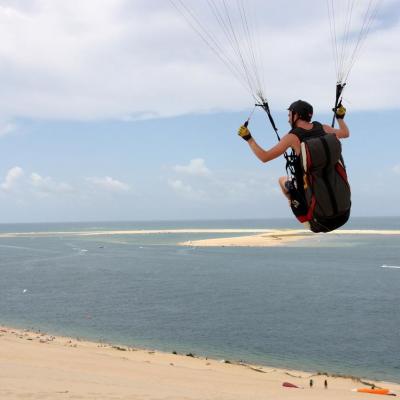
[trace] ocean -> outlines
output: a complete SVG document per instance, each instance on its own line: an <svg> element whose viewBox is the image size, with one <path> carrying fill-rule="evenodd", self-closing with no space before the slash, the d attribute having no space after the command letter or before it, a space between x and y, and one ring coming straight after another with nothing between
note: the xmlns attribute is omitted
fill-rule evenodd
<svg viewBox="0 0 400 400"><path fill-rule="evenodd" d="M0 324L22 328L39 329L52 333L130 346L197 354L218 359L233 360L272 366L359 376L400 382L400 236L376 235L325 235L275 248L207 248L178 246L181 241L228 236L214 233L159 233L136 235L77 236L73 232L105 230L149 230L233 228L240 229L301 228L294 220L273 220L225 221L188 221L43 224L5 224L0 227ZM353 218L345 229L400 229L400 217L392 218ZM26 236L8 237L1 234L24 231ZM43 235L44 231L59 233Z"/></svg>

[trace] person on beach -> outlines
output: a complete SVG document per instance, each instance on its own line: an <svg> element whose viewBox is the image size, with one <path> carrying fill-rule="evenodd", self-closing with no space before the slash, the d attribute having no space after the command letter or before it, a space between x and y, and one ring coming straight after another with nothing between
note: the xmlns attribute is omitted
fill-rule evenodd
<svg viewBox="0 0 400 400"><path fill-rule="evenodd" d="M253 138L247 126L242 125L237 134L246 141L257 158L264 163L268 162L282 155L289 149L293 149L296 155L300 156L301 142L303 137L319 136L325 134L334 134L339 139L347 138L350 134L349 129L344 121L344 117L346 113L345 107L340 103L335 112L335 115L339 125L337 129L325 124L322 124L316 121L311 122L313 111L313 106L304 100L299 100L292 103L288 109L288 121L292 129L281 139L277 145L267 150L263 149ZM291 203L290 192L292 188L292 183L288 176L279 177L279 184L283 193Z"/></svg>

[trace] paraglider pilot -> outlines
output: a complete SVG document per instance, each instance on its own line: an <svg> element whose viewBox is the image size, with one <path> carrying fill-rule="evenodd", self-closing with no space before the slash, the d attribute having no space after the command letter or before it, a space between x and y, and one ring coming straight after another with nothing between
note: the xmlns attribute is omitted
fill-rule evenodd
<svg viewBox="0 0 400 400"><path fill-rule="evenodd" d="M257 158L261 161L265 163L274 159L284 154L290 147L298 157L300 153L302 137L308 137L314 135L318 136L326 134L334 134L339 139L343 139L349 137L350 133L344 118L346 111L345 107L340 104L335 111L336 118L338 122L339 128L334 128L328 125L317 122L311 122L313 111L313 107L307 101L299 100L292 103L288 109L288 119L291 129L278 143L278 144L267 150L259 146L252 136L246 124L242 125L237 134L246 141ZM291 179L287 176L279 177L279 183L283 193L290 200Z"/></svg>

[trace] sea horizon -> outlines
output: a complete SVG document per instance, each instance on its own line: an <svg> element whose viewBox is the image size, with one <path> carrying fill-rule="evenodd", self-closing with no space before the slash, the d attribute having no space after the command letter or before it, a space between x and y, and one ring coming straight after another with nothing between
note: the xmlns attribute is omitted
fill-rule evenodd
<svg viewBox="0 0 400 400"><path fill-rule="evenodd" d="M0 222L0 231L4 231L5 227L18 226L31 226L35 225L40 226L53 226L62 225L66 226L73 225L89 226L95 224L108 225L129 226L141 224L145 226L156 224L160 224L167 226L185 225L189 223L196 225L206 225L208 222L214 226L218 224L231 226L235 224L242 225L246 223L253 227L263 224L267 229L270 225L275 228L282 224L282 228L291 227L301 229L304 227L292 216L288 217L254 218L197 218L189 219L185 218L179 219L155 219L111 220L98 220L48 221L9 222ZM356 229L363 225L369 220L369 223L378 221L387 225L394 226L394 228L400 228L400 225L396 226L397 220L400 222L400 215L394 216L351 216L348 222L339 229Z"/></svg>

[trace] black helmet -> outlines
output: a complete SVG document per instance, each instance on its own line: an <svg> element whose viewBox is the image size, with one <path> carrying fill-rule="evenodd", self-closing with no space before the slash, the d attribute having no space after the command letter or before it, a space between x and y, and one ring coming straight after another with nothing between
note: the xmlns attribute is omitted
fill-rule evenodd
<svg viewBox="0 0 400 400"><path fill-rule="evenodd" d="M305 101L301 100L298 100L294 102L289 106L288 110L298 114L299 118L308 122L310 122L313 114L313 109L312 105Z"/></svg>

